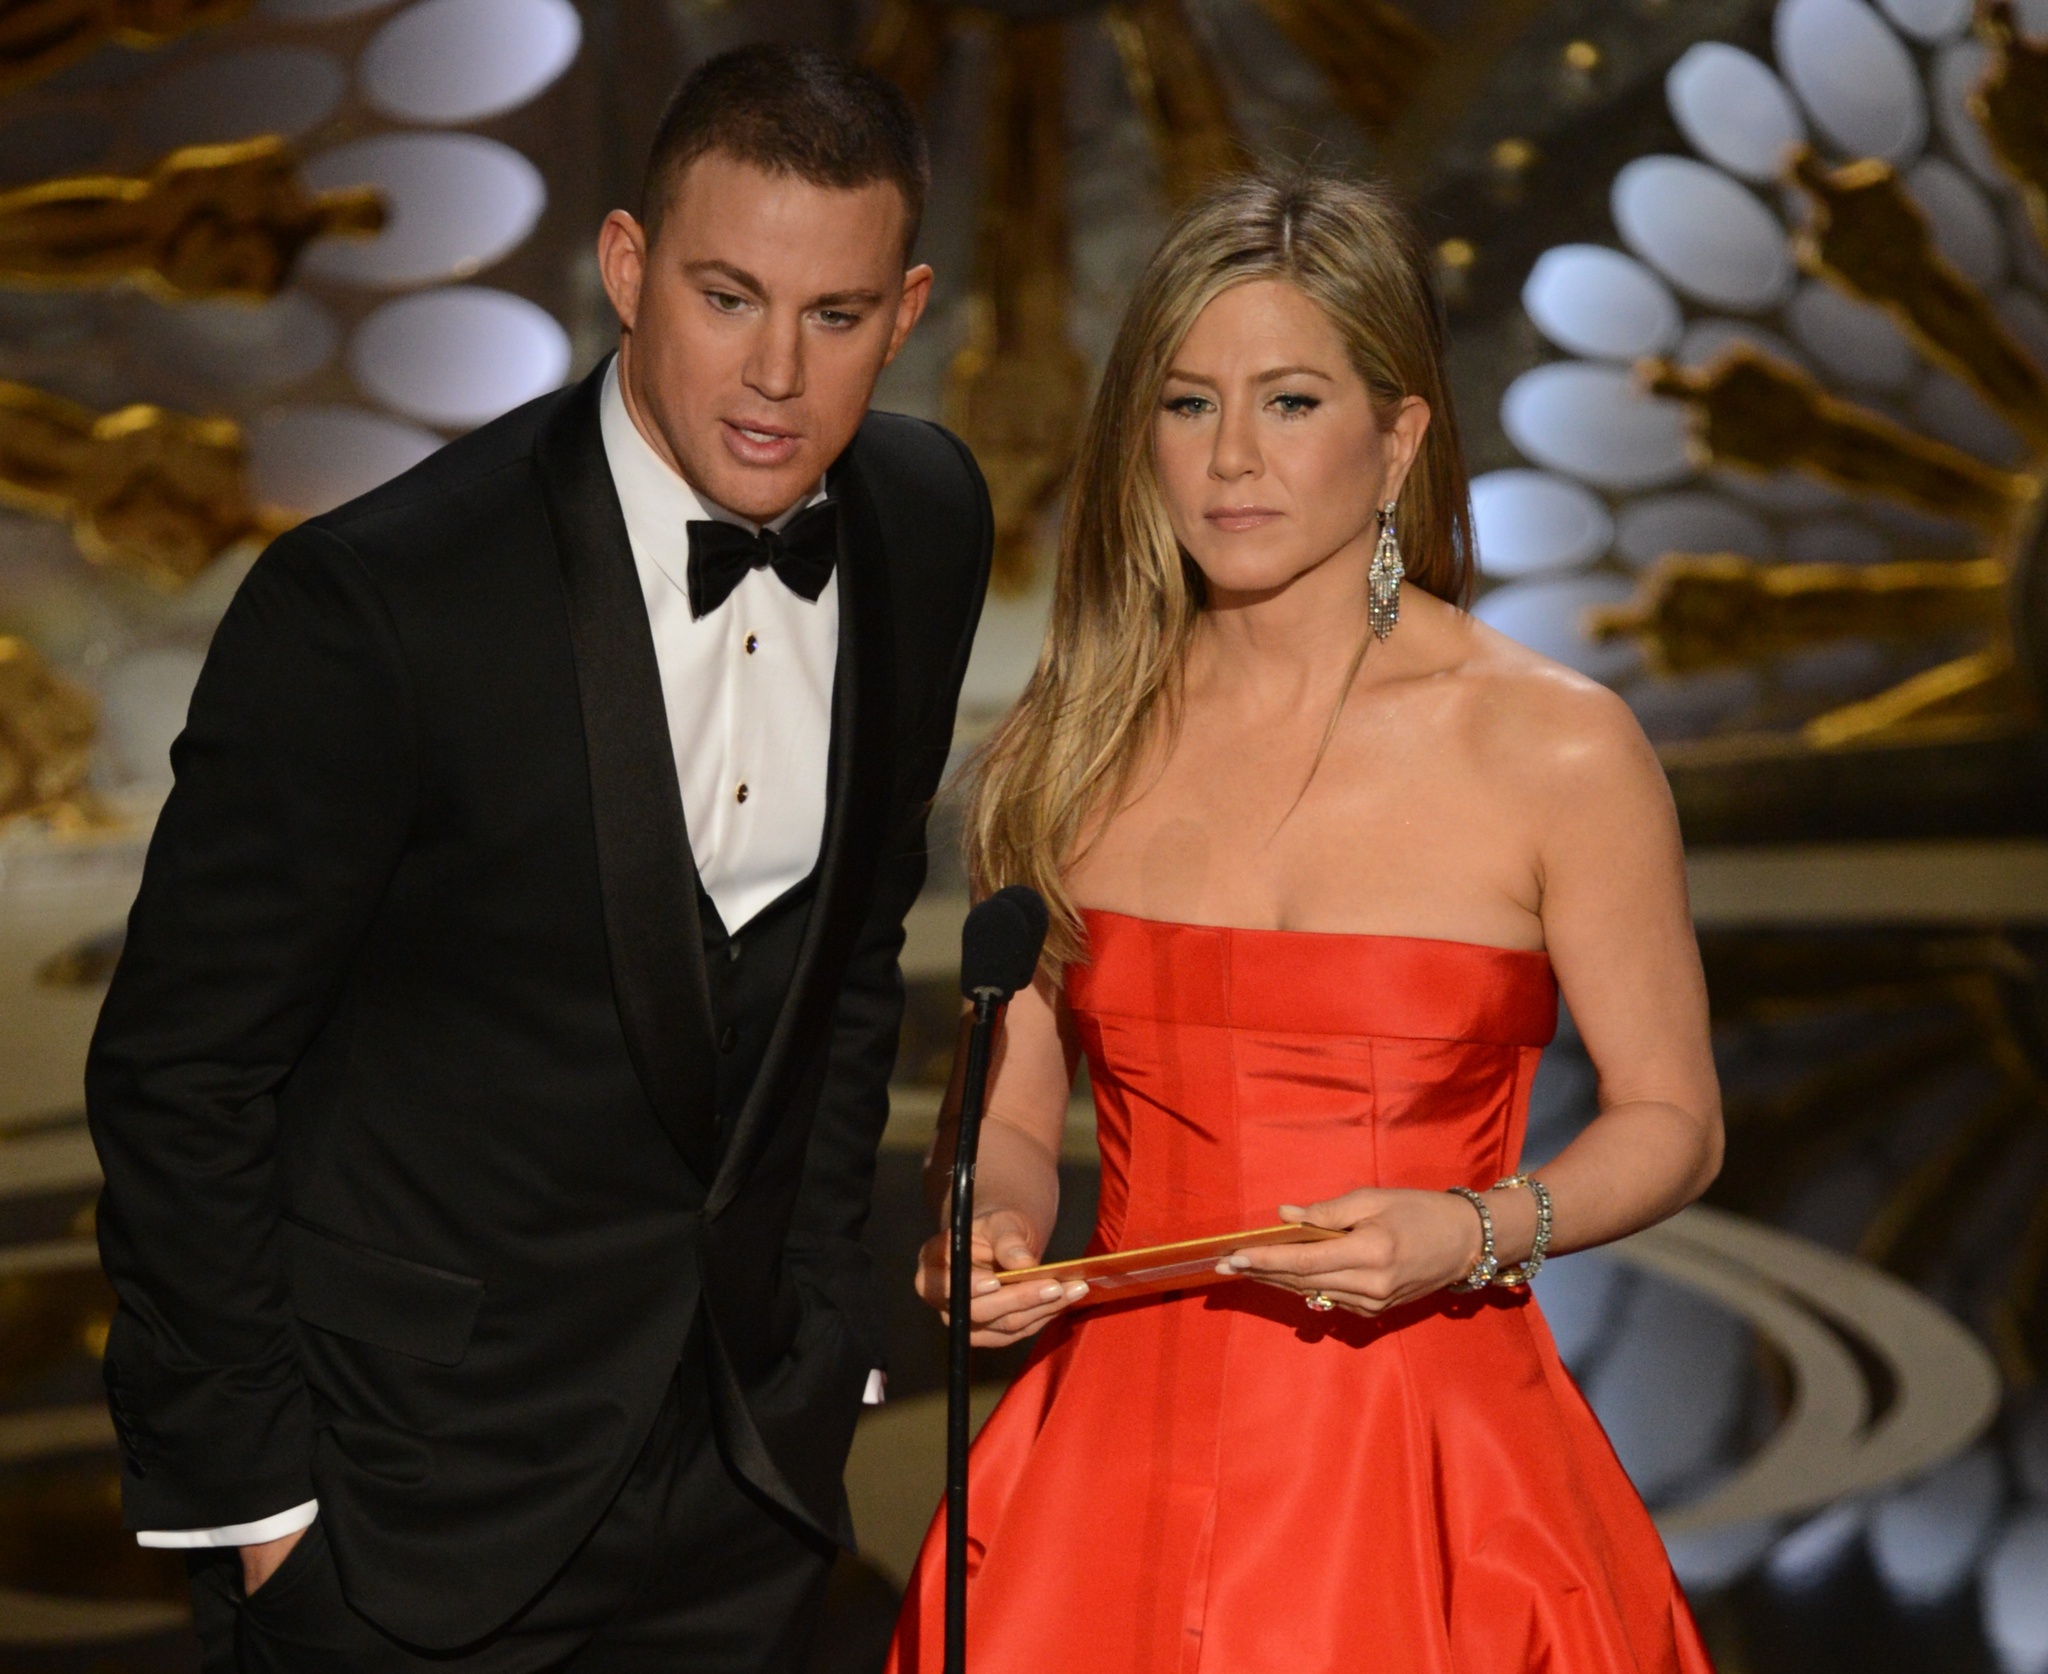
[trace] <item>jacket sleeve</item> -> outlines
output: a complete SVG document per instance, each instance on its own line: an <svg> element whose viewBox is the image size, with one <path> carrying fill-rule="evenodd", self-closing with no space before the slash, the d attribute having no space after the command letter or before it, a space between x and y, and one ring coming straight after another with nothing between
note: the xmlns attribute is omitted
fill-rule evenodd
<svg viewBox="0 0 2048 1674"><path fill-rule="evenodd" d="M98 1224L102 1260L119 1298L104 1367L123 1463L124 1520L131 1529L176 1530L254 1522L311 1499L309 1415L279 1251L278 1094L328 1017L406 840L416 792L413 718L394 626L360 560L333 534L305 527L280 539L253 569L219 627L172 758L176 783L156 827L124 950L87 1060L86 1109L106 1180Z"/></svg>
<svg viewBox="0 0 2048 1674"><path fill-rule="evenodd" d="M968 504L970 539L955 548L960 605L953 621L957 636L934 651L925 705L909 737L899 771L899 825L883 858L872 901L839 996L831 1058L811 1139L791 1234L791 1257L851 1314L876 1367L883 1365L882 1327L861 1242L871 1206L877 1151L889 1114L888 1084L894 1068L906 998L899 961L905 940L904 922L926 879L928 811L949 759L957 705L983 602L992 552L993 527L986 487L965 446L946 436L964 474L959 489Z"/></svg>

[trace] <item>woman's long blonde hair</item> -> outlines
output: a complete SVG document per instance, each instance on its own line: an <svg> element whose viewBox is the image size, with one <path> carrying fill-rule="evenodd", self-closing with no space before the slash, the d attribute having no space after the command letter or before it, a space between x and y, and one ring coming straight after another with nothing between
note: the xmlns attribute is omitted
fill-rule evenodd
<svg viewBox="0 0 2048 1674"><path fill-rule="evenodd" d="M1443 367L1444 337L1430 259L1394 198L1383 188L1318 171L1264 170L1222 185L1181 214L1136 286L1083 432L1062 532L1053 604L1040 658L1026 689L970 767L966 839L969 874L978 895L1017 882L1035 887L1053 911L1046 958L1056 967L1083 956L1083 929L1062 877L1092 816L1119 803L1153 726L1172 725L1181 669L1205 599L1201 574L1174 536L1155 471L1152 435L1166 371L1199 314L1222 291L1254 280L1285 280L1319 304L1338 330L1377 410L1391 417L1405 396L1422 397L1432 418L1402 493L1395 523L1410 584L1455 604L1466 603L1474 572L1467 476Z"/></svg>

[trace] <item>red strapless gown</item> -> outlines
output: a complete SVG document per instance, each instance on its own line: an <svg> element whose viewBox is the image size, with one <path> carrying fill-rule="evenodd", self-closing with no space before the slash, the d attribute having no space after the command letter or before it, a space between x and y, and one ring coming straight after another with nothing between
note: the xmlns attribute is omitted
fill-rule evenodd
<svg viewBox="0 0 2048 1674"><path fill-rule="evenodd" d="M1082 1310L1054 1323L974 1445L970 1505L970 1666L974 1674L1710 1674L1710 1664L1649 1517L1560 1358L1537 1304L1508 1292L1430 1298L1373 1323L1344 1312L1319 1316L1272 1287L1236 1282ZM1096 1251L1270 1224L1280 1202L1308 1203L1360 1187L1490 1186L1520 1155L1531 1076L1555 1025L1556 991L1546 955L1444 941L1197 927L1089 912L1090 961L1067 978L1096 1100L1103 1174ZM943 1659L944 1512L928 1534L895 1637L890 1674L937 1674Z"/></svg>

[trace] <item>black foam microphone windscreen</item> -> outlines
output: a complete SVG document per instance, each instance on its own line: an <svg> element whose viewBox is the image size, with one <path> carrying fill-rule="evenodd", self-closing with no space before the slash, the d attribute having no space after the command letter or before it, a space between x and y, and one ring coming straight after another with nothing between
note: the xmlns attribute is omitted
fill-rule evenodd
<svg viewBox="0 0 2048 1674"><path fill-rule="evenodd" d="M1013 885L1000 890L970 909L962 931L961 985L963 994L971 999L993 989L1004 1001L1032 980L1049 924L1049 912L1041 895L1027 885Z"/></svg>

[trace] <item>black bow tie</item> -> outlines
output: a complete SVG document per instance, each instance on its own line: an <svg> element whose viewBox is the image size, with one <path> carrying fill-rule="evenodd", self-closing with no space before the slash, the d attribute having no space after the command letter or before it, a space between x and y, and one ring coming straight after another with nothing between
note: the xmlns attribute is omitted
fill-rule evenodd
<svg viewBox="0 0 2048 1674"><path fill-rule="evenodd" d="M757 533L729 522L704 520L688 522L688 590L693 618L701 619L719 608L752 569L771 566L781 581L801 597L813 602L821 595L833 571L837 549L837 506L827 499L801 512L780 532L764 528Z"/></svg>

